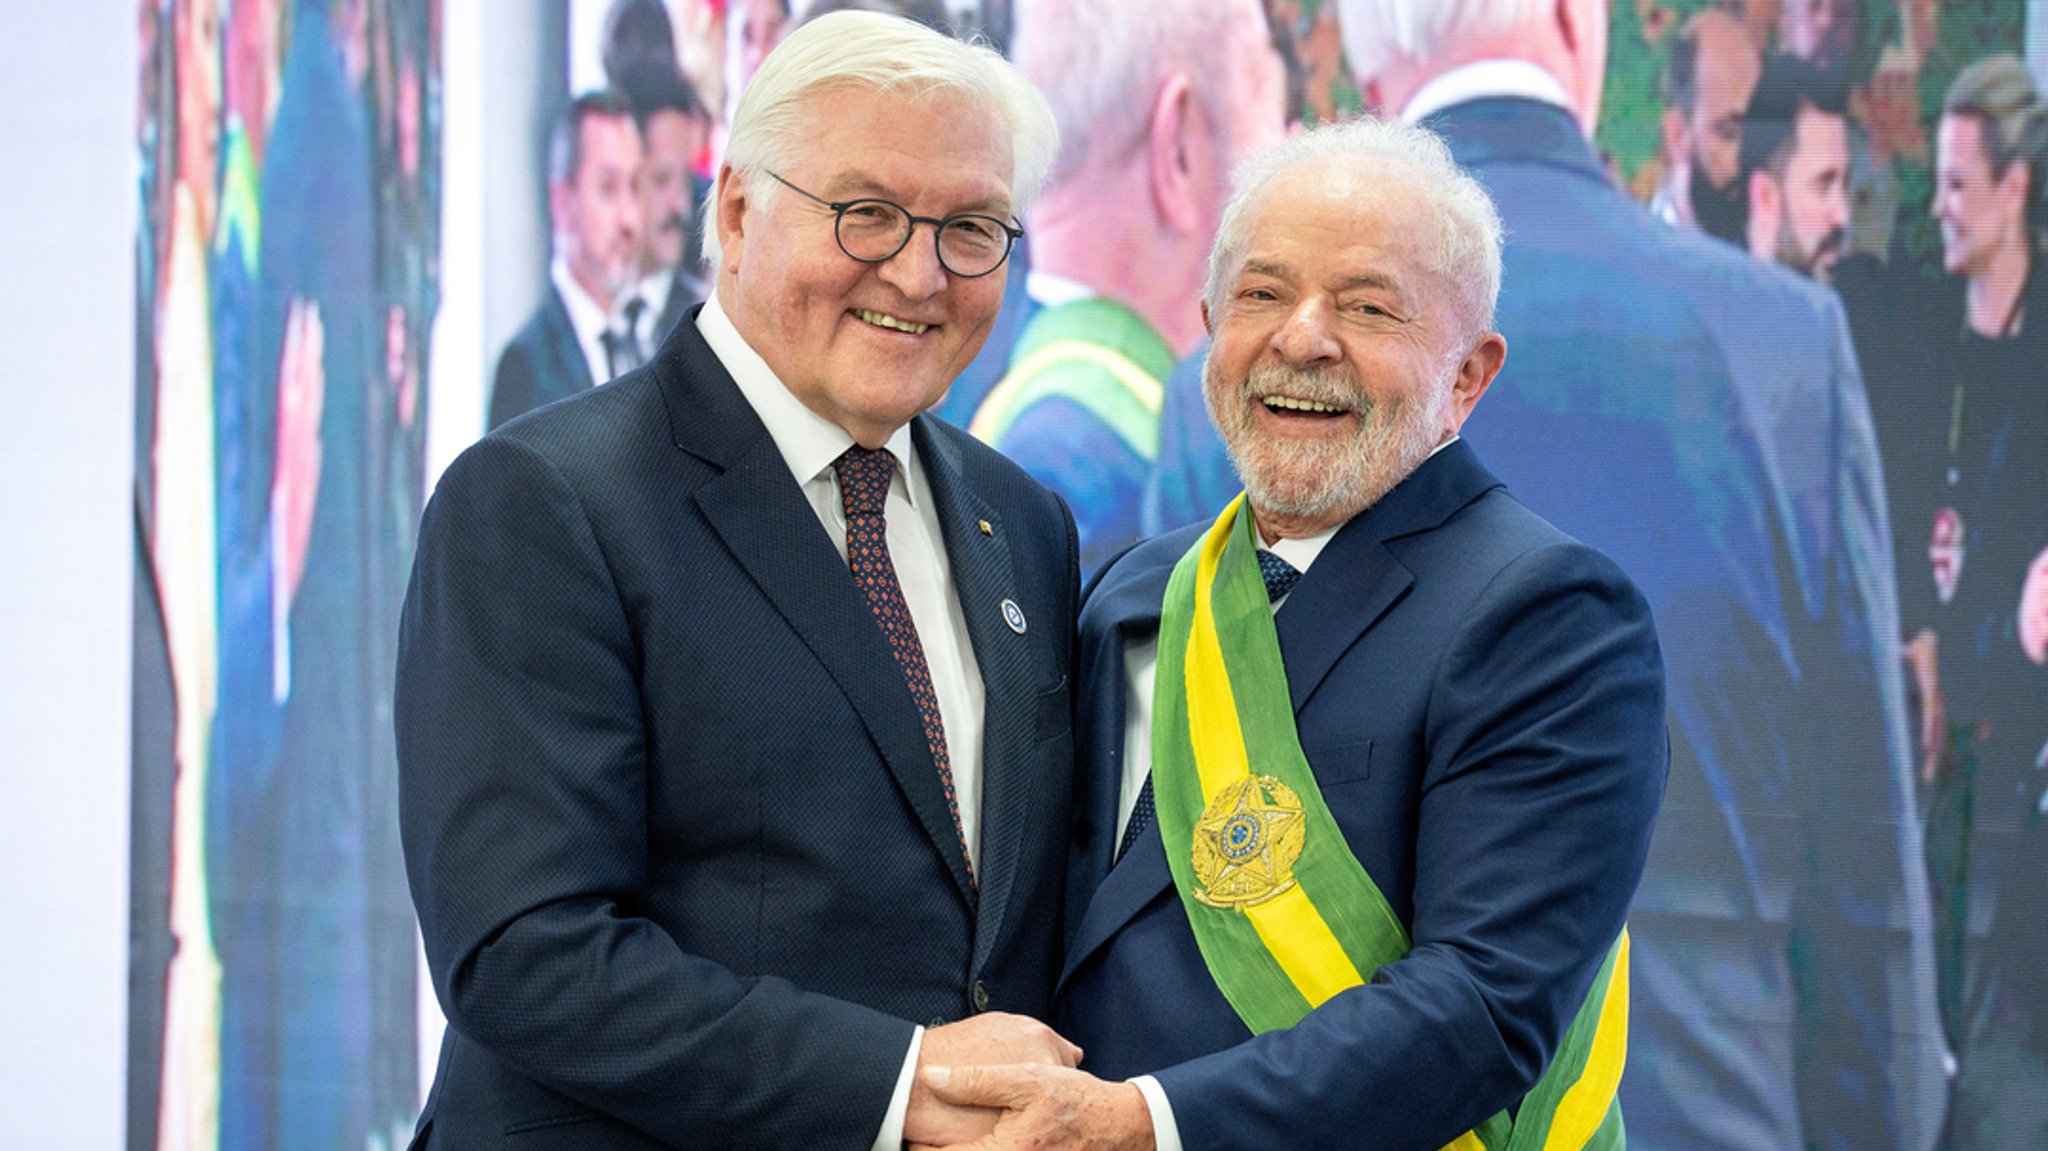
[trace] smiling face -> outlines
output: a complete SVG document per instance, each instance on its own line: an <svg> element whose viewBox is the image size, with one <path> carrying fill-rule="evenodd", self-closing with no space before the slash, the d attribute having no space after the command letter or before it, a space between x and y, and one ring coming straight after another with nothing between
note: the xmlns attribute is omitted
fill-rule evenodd
<svg viewBox="0 0 2048 1151"><path fill-rule="evenodd" d="M722 247L716 294L740 333L800 401L868 447L879 447L895 430L938 400L983 344L1000 307L1007 268L973 279L952 276L940 265L930 225L918 224L909 242L891 259L873 265L851 259L837 243L834 212L784 188L765 194L727 168L720 177L716 223ZM994 109L965 106L953 95L838 90L808 96L801 156L778 175L827 201L883 197L924 218L976 211L1009 220L1012 159L1007 125Z"/></svg>
<svg viewBox="0 0 2048 1151"><path fill-rule="evenodd" d="M1244 254L1209 321L1214 341L1204 374L1207 400L1267 537L1311 535L1341 524L1378 501L1459 428L1499 368L1506 346L1497 334L1474 335L1457 305L1456 287L1425 261L1422 237L1433 233L1434 222L1408 182L1333 162L1316 162L1276 176L1255 206Z"/></svg>
<svg viewBox="0 0 2048 1151"><path fill-rule="evenodd" d="M1972 115L1944 115L1938 127L1936 187L1933 209L1942 235L1944 269L1970 277L1984 276L2001 250L2026 244L2025 214L2028 177L2026 164L2011 163L2002 178L1994 178L1984 135L1984 120Z"/></svg>

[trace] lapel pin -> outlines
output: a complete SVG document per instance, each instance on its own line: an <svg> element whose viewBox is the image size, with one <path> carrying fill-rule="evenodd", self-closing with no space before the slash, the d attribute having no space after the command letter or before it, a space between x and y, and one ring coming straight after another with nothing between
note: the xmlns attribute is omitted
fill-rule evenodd
<svg viewBox="0 0 2048 1151"><path fill-rule="evenodd" d="M1014 600L1006 598L1001 603L1001 610L1004 620L1014 633L1021 635L1027 631L1027 622L1021 609Z"/></svg>
<svg viewBox="0 0 2048 1151"><path fill-rule="evenodd" d="M979 519L977 523L978 528L981 533L986 536L993 536L993 528L990 522L986 519Z"/></svg>

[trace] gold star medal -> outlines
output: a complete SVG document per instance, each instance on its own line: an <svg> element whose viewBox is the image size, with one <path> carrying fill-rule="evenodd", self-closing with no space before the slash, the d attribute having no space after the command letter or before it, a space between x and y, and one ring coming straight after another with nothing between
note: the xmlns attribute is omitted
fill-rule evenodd
<svg viewBox="0 0 2048 1151"><path fill-rule="evenodd" d="M1272 776L1251 775L1222 789L1205 808L1193 831L1191 851L1194 872L1199 886L1193 897L1206 906L1241 910L1267 902L1296 886L1291 868L1302 852L1305 839L1305 819L1300 799L1292 789Z"/></svg>

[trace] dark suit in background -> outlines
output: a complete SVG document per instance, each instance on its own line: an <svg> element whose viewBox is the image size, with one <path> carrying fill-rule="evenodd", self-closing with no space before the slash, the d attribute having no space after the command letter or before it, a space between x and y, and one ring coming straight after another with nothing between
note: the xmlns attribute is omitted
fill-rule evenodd
<svg viewBox="0 0 2048 1151"><path fill-rule="evenodd" d="M493 429L527 411L590 389L595 384L566 307L557 288L550 281L540 304L501 354L494 378L487 427Z"/></svg>
<svg viewBox="0 0 2048 1151"><path fill-rule="evenodd" d="M978 899L973 897L950 813L909 691L865 599L766 429L696 328L693 313L647 368L482 440L445 473L427 513L402 631L398 710L407 855L430 965L450 1024L422 1130L430 1146L465 1147L544 1127L558 1148L789 1146L865 1149L874 1139L916 1023L941 1023L989 1008L1045 1017L1056 969L1071 754L1071 640L1077 595L1074 527L1054 497L967 434L925 415L911 424L986 694ZM1021 609L1021 630L1003 621L1010 601Z"/></svg>
<svg viewBox="0 0 2048 1151"><path fill-rule="evenodd" d="M1509 363L1465 433L1528 505L1615 559L1642 587L1656 614L1669 674L1673 779L1631 920L1635 943L1630 1061L1621 1091L1633 1147L1656 1148L1923 1147L1942 1095L1922 854L1908 773L1890 545L1868 407L1838 300L1824 289L1696 234L1660 226L1606 179L1598 158L1566 111L1529 100L1489 99L1459 104L1428 120L1494 196L1509 232L1498 325L1512 348Z"/></svg>
<svg viewBox="0 0 2048 1151"><path fill-rule="evenodd" d="M1203 529L1192 528L1143 543L1109 566L1090 594L1082 622L1083 728L1069 909L1075 925L1060 993L1061 1029L1088 1052L1084 1068L1109 1079L1156 1071L1186 1147L1354 1147L1365 1130L1379 1147L1441 1146L1524 1093L1544 1069L1618 932L1643 861L1667 769L1661 672L1648 607L1613 564L1544 523L1509 496L1463 443L1451 443L1375 505L1340 528L1274 617L1301 744L1343 837L1416 943L1409 953L1289 1028L1252 1038L1211 977L1176 891L1156 822L1112 865L1125 730L1125 644L1157 635L1167 577Z"/></svg>

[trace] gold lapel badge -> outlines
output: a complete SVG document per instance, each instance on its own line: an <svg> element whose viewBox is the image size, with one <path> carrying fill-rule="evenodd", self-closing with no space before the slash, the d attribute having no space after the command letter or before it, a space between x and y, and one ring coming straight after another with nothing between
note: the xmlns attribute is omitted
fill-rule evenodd
<svg viewBox="0 0 2048 1151"><path fill-rule="evenodd" d="M1297 793L1272 776L1252 775L1223 788L1206 807L1194 828L1191 853L1194 872L1200 886L1194 898L1211 908L1244 910L1280 896L1297 884L1291 869L1305 847L1305 815Z"/></svg>
<svg viewBox="0 0 2048 1151"><path fill-rule="evenodd" d="M980 518L977 522L978 530L985 536L993 537L993 527L989 520Z"/></svg>

